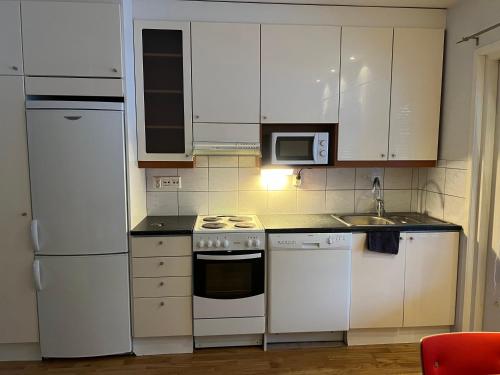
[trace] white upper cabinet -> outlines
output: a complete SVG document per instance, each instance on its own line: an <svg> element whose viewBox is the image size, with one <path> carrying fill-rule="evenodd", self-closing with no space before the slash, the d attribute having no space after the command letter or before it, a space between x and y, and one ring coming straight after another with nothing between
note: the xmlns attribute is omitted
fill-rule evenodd
<svg viewBox="0 0 500 375"><path fill-rule="evenodd" d="M150 21L143 21L137 20L134 25L135 72L138 146L138 157L140 162L155 161L175 161L192 162L192 142L191 71L190 22Z"/></svg>
<svg viewBox="0 0 500 375"><path fill-rule="evenodd" d="M266 123L338 123L339 82L340 48L340 27L328 26L294 25L262 25L261 72L261 122Z"/></svg>
<svg viewBox="0 0 500 375"><path fill-rule="evenodd" d="M392 50L393 28L378 28L344 27L342 31L342 64L340 86L340 105L338 141L338 160L346 161L355 160L387 160L390 102Z"/></svg>
<svg viewBox="0 0 500 375"><path fill-rule="evenodd" d="M406 262L404 309L404 327L429 326L442 326L453 325L455 321L455 311L458 256L459 232L424 232L420 233L407 233Z"/></svg>
<svg viewBox="0 0 500 375"><path fill-rule="evenodd" d="M0 4L0 75L23 75L23 60L22 53L21 30L20 5L20 1L2 1Z"/></svg>
<svg viewBox="0 0 500 375"><path fill-rule="evenodd" d="M194 122L223 123L259 123L260 101L260 24L192 22L191 27L193 102L193 114Z"/></svg>
<svg viewBox="0 0 500 375"><path fill-rule="evenodd" d="M352 246L352 284L350 318L350 328L376 328L403 327L403 310L405 267L405 241L406 233L401 233L399 251L397 255L368 251L366 243L367 233L355 233L353 237Z"/></svg>
<svg viewBox="0 0 500 375"><path fill-rule="evenodd" d="M392 83L389 148L389 160L436 160L439 130L443 54L444 30L440 29L425 29L395 28L394 33L393 66Z"/></svg>
<svg viewBox="0 0 500 375"><path fill-rule="evenodd" d="M25 75L42 76L92 77L122 77L121 50L121 21L119 4L30 1L23 1L22 6L22 23Z"/></svg>

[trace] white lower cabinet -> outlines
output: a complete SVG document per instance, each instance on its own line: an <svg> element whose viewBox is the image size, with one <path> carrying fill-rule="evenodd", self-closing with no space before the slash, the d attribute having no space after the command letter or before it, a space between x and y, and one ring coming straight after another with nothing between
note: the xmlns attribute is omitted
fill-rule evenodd
<svg viewBox="0 0 500 375"><path fill-rule="evenodd" d="M408 232L400 234L400 247L397 255L369 251L366 246L366 233L353 233L352 266L352 286L350 320L350 329L449 326L454 324L458 259L459 232Z"/></svg>
<svg viewBox="0 0 500 375"><path fill-rule="evenodd" d="M179 336L192 335L192 304L191 297L162 297L160 298L134 298L134 337L149 337L172 336Z"/></svg>
<svg viewBox="0 0 500 375"><path fill-rule="evenodd" d="M192 336L192 326L193 322L192 311L192 249L190 236L167 236L163 237L132 237L132 244L133 327L133 337L142 339L153 338L175 339L177 337L181 337Z"/></svg>
<svg viewBox="0 0 500 375"><path fill-rule="evenodd" d="M455 321L455 310L458 258L459 232L428 232L426 233L407 233L406 255L404 314L404 327L429 326L438 326L453 325Z"/></svg>
<svg viewBox="0 0 500 375"><path fill-rule="evenodd" d="M401 327L403 323L403 307L405 276L405 233L401 234L400 248L398 255L387 254L369 251L366 244L367 233L354 233L352 239L352 286L350 320L350 329Z"/></svg>

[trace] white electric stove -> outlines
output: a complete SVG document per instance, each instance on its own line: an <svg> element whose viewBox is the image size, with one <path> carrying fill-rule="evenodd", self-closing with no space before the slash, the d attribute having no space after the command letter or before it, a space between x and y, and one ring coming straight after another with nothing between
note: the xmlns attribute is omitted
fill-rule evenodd
<svg viewBox="0 0 500 375"><path fill-rule="evenodd" d="M193 306L195 347L210 346L208 337L231 336L230 342L234 345L236 337L252 335L262 335L265 329L265 232L256 215L229 216L221 215L217 216L198 216L193 232Z"/></svg>

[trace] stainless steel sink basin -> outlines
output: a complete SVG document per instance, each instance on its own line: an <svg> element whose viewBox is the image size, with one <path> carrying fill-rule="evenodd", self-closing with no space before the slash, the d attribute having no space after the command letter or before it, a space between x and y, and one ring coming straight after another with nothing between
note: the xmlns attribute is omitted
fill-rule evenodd
<svg viewBox="0 0 500 375"><path fill-rule="evenodd" d="M345 224L351 226L355 225L363 226L386 225L394 225L395 223L387 218L364 214L356 215L333 216Z"/></svg>

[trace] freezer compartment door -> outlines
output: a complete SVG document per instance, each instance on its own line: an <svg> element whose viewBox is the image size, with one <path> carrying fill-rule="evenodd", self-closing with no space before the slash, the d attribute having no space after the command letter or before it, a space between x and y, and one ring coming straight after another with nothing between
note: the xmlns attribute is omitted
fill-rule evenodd
<svg viewBox="0 0 500 375"><path fill-rule="evenodd" d="M53 255L121 253L127 251L126 199L123 112L107 110L63 109L27 109L27 118L30 174L34 224L31 226L35 252Z"/></svg>
<svg viewBox="0 0 500 375"><path fill-rule="evenodd" d="M115 255L69 256L38 256L35 260L34 272L38 291L38 308L41 352L43 357L62 358L99 356L131 352L131 338L128 259L127 254Z"/></svg>

